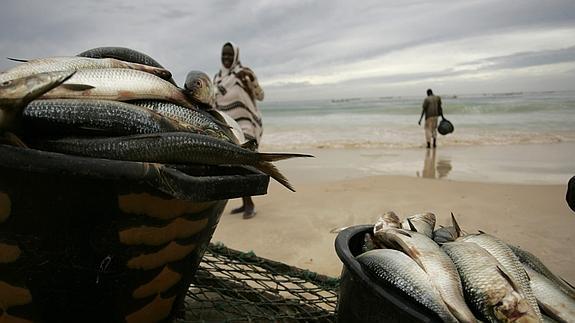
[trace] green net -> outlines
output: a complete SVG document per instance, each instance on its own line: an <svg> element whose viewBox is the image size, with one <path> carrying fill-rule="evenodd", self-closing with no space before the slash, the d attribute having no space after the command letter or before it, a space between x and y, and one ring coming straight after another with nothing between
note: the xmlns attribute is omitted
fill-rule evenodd
<svg viewBox="0 0 575 323"><path fill-rule="evenodd" d="M185 301L185 315L175 322L262 322L266 321L285 322L335 322L335 312L339 283L338 279L301 269L278 262L258 257L252 252L245 253L227 248L221 244L210 244L203 258L193 283L189 288Z"/></svg>

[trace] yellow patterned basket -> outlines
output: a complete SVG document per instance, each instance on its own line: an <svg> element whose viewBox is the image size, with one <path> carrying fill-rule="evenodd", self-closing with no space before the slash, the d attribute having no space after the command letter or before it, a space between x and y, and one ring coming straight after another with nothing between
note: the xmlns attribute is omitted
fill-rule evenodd
<svg viewBox="0 0 575 323"><path fill-rule="evenodd" d="M0 145L0 322L146 322L169 321L182 308L186 291L217 225L228 198L266 194L269 177L250 168L228 167L189 166L185 169L155 164L79 157Z"/></svg>

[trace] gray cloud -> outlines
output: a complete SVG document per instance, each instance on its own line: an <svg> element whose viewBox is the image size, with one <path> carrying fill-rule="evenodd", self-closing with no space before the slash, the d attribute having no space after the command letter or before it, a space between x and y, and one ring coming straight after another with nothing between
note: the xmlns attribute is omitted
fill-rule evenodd
<svg viewBox="0 0 575 323"><path fill-rule="evenodd" d="M478 65L483 67L475 69L479 71L503 69L508 68L519 68L551 64L570 62L575 62L575 46L557 50L548 50L536 52L525 52L509 55L489 58L470 62L459 65L463 67L468 66L474 66Z"/></svg>
<svg viewBox="0 0 575 323"><path fill-rule="evenodd" d="M303 73L311 75L337 69L342 66L380 57L418 46L468 39L474 37L519 31L575 28L575 2L568 0L512 0L503 2L491 0L451 1L386 1L368 0L359 2L298 0L294 1L157 1L147 0L137 1L8 0L3 2L0 14L0 71L15 65L2 57L32 58L45 56L72 55L90 48L102 46L123 46L139 50L153 57L173 72L176 81L181 83L189 70L203 70L212 76L219 68L219 52L224 41L232 41L240 46L243 63L256 71L262 83L270 79ZM572 61L574 40L565 40L565 50L549 49L538 52L511 53L498 57L486 58L481 61L490 64L489 69L512 68ZM454 76L474 71L463 72L448 68L440 72L401 73L372 78L343 82L340 86L345 89L360 85L365 86L357 92L364 92L366 88L376 91L373 82L379 84ZM310 88L309 83L291 84L284 83L280 86L269 86L268 98L286 98L294 88ZM327 96L334 85L321 85L321 89Z"/></svg>

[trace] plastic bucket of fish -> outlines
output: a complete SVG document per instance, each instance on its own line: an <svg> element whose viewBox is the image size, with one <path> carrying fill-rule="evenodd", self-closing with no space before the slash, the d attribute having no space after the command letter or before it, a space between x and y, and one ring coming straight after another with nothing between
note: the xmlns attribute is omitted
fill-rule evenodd
<svg viewBox="0 0 575 323"><path fill-rule="evenodd" d="M358 225L346 229L340 232L335 241L335 248L338 256L343 263L337 307L338 322L442 322L437 315L411 299L400 290L392 286L382 286L363 269L355 257L362 253L361 249L365 233L373 232L373 225Z"/></svg>
<svg viewBox="0 0 575 323"><path fill-rule="evenodd" d="M16 147L0 145L0 321L89 322L146 322L170 320L181 310L185 294L229 198L266 194L269 176L245 167L201 166L181 170L157 164L80 157Z"/></svg>

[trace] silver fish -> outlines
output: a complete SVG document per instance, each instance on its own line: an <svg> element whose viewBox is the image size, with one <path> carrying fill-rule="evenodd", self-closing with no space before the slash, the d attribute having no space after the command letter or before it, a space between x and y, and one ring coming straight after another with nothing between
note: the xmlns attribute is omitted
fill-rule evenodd
<svg viewBox="0 0 575 323"><path fill-rule="evenodd" d="M433 238L433 231L435 226L436 220L436 216L432 213L428 212L426 213L416 214L409 217L405 219L402 223L402 229L409 230L416 229L412 231L415 231L421 233L429 237L429 238ZM413 229L409 223L410 221L413 226Z"/></svg>
<svg viewBox="0 0 575 323"><path fill-rule="evenodd" d="M409 296L417 302L436 313L444 322L458 322L458 320L453 316L444 302L439 292L433 284L428 274L415 263L414 260L402 252L391 249L376 249L362 254L356 258L363 268L379 281L384 287L390 285L397 288Z"/></svg>
<svg viewBox="0 0 575 323"><path fill-rule="evenodd" d="M122 47L97 47L85 51L76 55L80 57L101 58L114 58L119 60L142 64L160 68L165 68L154 59L148 55L136 50L130 48ZM174 85L178 86L172 78L167 80Z"/></svg>
<svg viewBox="0 0 575 323"><path fill-rule="evenodd" d="M169 101L188 108L194 108L194 106L182 92L180 89L168 82L154 75L142 71L126 69L96 69L80 70L76 74L63 84L43 95L40 99L97 99L123 101L142 99L153 99Z"/></svg>
<svg viewBox="0 0 575 323"><path fill-rule="evenodd" d="M288 181L271 162L296 157L314 157L306 154L284 153L258 153L227 142L204 135L184 132L169 132L152 135L141 135L107 138L68 138L48 140L40 140L38 144L39 148L57 152L93 157L119 160L140 161L174 164L238 165L247 165L252 166L269 175L290 190L295 191Z"/></svg>
<svg viewBox="0 0 575 323"><path fill-rule="evenodd" d="M520 288L519 292L527 299L530 305L535 311L539 319L542 320L541 314L538 307L536 299L531 289L528 276L519 260L505 242L495 237L485 233L481 233L479 234L471 234L458 238L457 241L473 242L486 250L498 260L506 271L517 284Z"/></svg>
<svg viewBox="0 0 575 323"><path fill-rule="evenodd" d="M59 71L76 71L84 69L119 68L138 70L153 74L164 79L171 78L171 73L164 69L141 64L127 62L110 58L99 59L93 58L77 57L74 56L70 57L51 57L26 60L23 63L11 68L0 74L0 82L13 79L29 76L40 73Z"/></svg>
<svg viewBox="0 0 575 323"><path fill-rule="evenodd" d="M378 235L387 246L391 246L404 252L414 260L430 277L434 285L440 293L444 301L454 316L461 322L475 322L477 321L465 301L459 274L454 264L444 251L432 240L426 236L420 233L399 229L388 229L382 232L378 232Z"/></svg>
<svg viewBox="0 0 575 323"><path fill-rule="evenodd" d="M508 245L514 253L519 259L523 265L527 266L546 277L548 279L553 282L564 292L572 298L575 299L575 289L569 284L546 267L541 260L531 253L517 246L509 244Z"/></svg>
<svg viewBox="0 0 575 323"><path fill-rule="evenodd" d="M231 142L235 142L232 138L234 136L226 125L223 125L220 121L216 121L209 113L198 108L190 109L170 102L155 100L135 100L129 102L138 106L144 107L160 114L190 125L203 130L207 133L217 138Z"/></svg>
<svg viewBox="0 0 575 323"><path fill-rule="evenodd" d="M575 322L575 300L560 290L555 283L548 279L543 275L532 269L528 266L524 266L530 278L530 283L538 303L545 313L559 322Z"/></svg>
<svg viewBox="0 0 575 323"><path fill-rule="evenodd" d="M36 100L30 103L23 111L23 120L26 126L32 131L59 133L90 133L114 135L148 134L164 132L189 131L199 133L204 133L202 129L185 124L164 116L145 108L123 102L104 100L56 99L50 100Z"/></svg>
<svg viewBox="0 0 575 323"><path fill-rule="evenodd" d="M534 310L516 288L515 284L498 261L488 252L476 244L469 242L450 242L442 245L442 249L449 255L459 272L464 288L466 299L481 319L490 322L539 322L538 317Z"/></svg>

